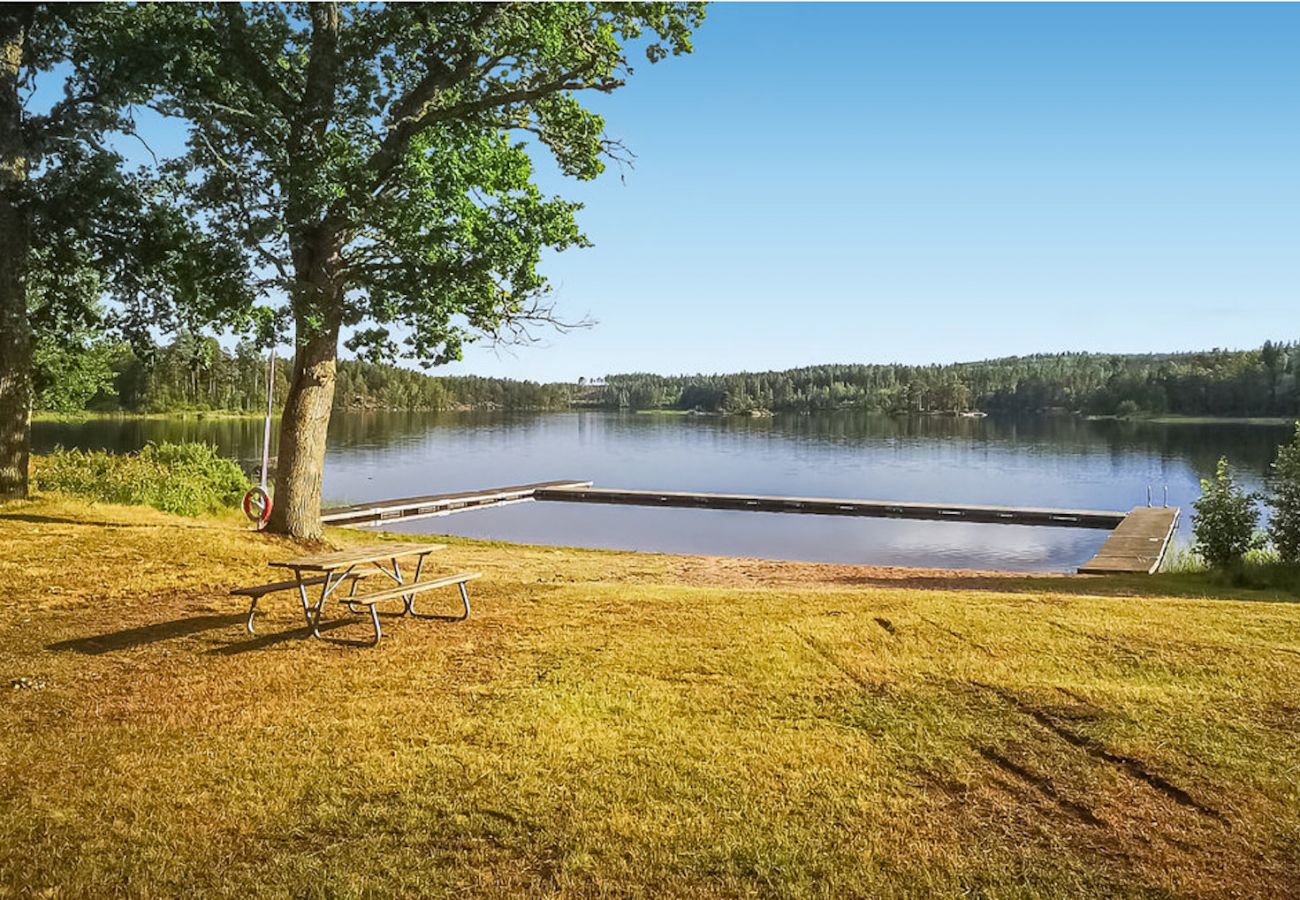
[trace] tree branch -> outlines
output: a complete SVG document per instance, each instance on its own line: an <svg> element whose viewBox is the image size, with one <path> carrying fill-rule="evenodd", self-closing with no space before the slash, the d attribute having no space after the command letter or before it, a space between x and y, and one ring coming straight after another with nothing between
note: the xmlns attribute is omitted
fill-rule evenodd
<svg viewBox="0 0 1300 900"><path fill-rule="evenodd" d="M396 103L392 113L393 129L400 128L409 120L414 118L435 99L438 92L466 78L474 68L478 57L471 44L463 49L460 62L454 66L443 63L441 70L428 72L421 81ZM471 37L497 17L505 6L499 4L486 4L467 28ZM489 70L505 57L498 56L491 59L491 64L482 68Z"/></svg>
<svg viewBox="0 0 1300 900"><path fill-rule="evenodd" d="M340 19L338 5L331 3L312 3L309 8L312 26L310 46L310 57L307 63L302 108L306 122L317 136L323 134L331 118L336 87L337 55L337 44Z"/></svg>
<svg viewBox="0 0 1300 900"><path fill-rule="evenodd" d="M200 126L194 130L217 164L228 172L239 196L235 206L242 221L246 236L246 243L258 257L275 269L285 284L289 283L290 277L282 259L265 248L257 237L247 193L238 187L244 183L244 176L234 165L224 158L207 136L206 131Z"/></svg>
<svg viewBox="0 0 1300 900"><path fill-rule="evenodd" d="M491 4L484 7L469 25L467 44L461 51L461 58L456 65L442 64L441 70L428 72L413 89L393 105L393 122L378 148L367 162L366 171L372 173L370 183L362 186L358 193L370 195L381 189L389 174L409 146L411 139L422 127L421 123L442 90L492 71L507 55L492 56L480 65L473 38L505 9L503 4Z"/></svg>
<svg viewBox="0 0 1300 900"><path fill-rule="evenodd" d="M296 106L296 101L284 88L275 75L254 52L250 31L244 7L241 3L223 3L220 8L234 37L232 56L258 89L281 114L288 117Z"/></svg>
<svg viewBox="0 0 1300 900"><path fill-rule="evenodd" d="M373 173L371 182L365 186L364 195L372 195L381 190L388 177L408 147L413 136L422 130L436 123L533 100L558 92L572 90L595 90L608 93L624 85L622 79L607 79L600 81L573 80L580 76L581 71L571 71L552 81L530 88L523 88L502 92L450 107L426 109L416 118L405 120L409 126L392 130L367 164L367 169ZM349 201L356 201L359 195L349 194Z"/></svg>

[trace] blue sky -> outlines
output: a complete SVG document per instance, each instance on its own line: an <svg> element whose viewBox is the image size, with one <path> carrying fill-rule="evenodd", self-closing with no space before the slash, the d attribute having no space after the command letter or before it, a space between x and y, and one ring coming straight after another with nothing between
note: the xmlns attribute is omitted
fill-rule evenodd
<svg viewBox="0 0 1300 900"><path fill-rule="evenodd" d="M688 372L778 368L826 362L933 362L1060 350L1133 351L1238 347L1300 337L1300 8L1293 5L717 4L697 36L695 55L640 67L627 88L595 104L638 157L634 169L585 184L565 180L541 164L543 186L587 203L581 220L595 248L555 255L546 262L562 312L598 319L596 327L504 353L471 346L464 361L442 371L553 380L631 371Z"/></svg>
<svg viewBox="0 0 1300 900"><path fill-rule="evenodd" d="M509 349L470 345L463 361L437 371L560 381L629 371L720 372L851 362L941 362L1064 350L1138 352L1257 346L1266 339L1300 339L1300 4L769 4L712 4L692 55L640 66L624 90L586 98L637 156L634 169L613 168L593 183L563 178L543 150L536 154L543 189L586 203L579 220L595 247L549 255L544 263L561 315L596 319L595 327L566 334L540 332L537 344ZM164 156L181 150L184 134L174 125L147 125L155 149Z"/></svg>

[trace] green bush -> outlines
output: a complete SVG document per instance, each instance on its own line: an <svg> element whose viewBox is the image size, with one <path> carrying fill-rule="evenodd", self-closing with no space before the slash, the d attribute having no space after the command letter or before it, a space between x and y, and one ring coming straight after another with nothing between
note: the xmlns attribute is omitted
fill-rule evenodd
<svg viewBox="0 0 1300 900"><path fill-rule="evenodd" d="M248 479L234 461L219 456L214 446L197 443L151 443L137 453L123 454L58 449L37 461L33 475L34 487L112 503L151 506L164 511L193 516L237 505L249 485Z"/></svg>
<svg viewBox="0 0 1300 900"><path fill-rule="evenodd" d="M1257 547L1246 553L1240 565L1210 570L1204 559L1187 547L1175 547L1170 549L1159 572L1164 575L1198 577L1218 586L1282 591L1300 597L1300 567L1282 563L1272 548Z"/></svg>
<svg viewBox="0 0 1300 900"><path fill-rule="evenodd" d="M1138 403L1130 399L1126 399L1119 402L1116 407L1116 417L1125 419L1134 418L1140 415L1142 410Z"/></svg>
<svg viewBox="0 0 1300 900"><path fill-rule="evenodd" d="M1272 468L1270 483L1271 494L1267 502L1272 509L1268 531L1269 537L1280 561L1285 564L1300 564L1300 422L1297 422L1295 438L1291 443L1280 447Z"/></svg>
<svg viewBox="0 0 1300 900"><path fill-rule="evenodd" d="M1210 565L1218 568L1239 566L1245 554L1258 544L1255 532L1258 516L1255 497L1239 488L1231 472L1226 458L1221 458L1217 463L1215 479L1201 479L1202 496L1194 503L1195 515L1193 524L1194 550Z"/></svg>

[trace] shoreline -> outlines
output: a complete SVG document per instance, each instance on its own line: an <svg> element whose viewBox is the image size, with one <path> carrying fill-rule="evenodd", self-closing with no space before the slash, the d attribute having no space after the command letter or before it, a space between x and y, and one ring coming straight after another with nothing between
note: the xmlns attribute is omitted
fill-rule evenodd
<svg viewBox="0 0 1300 900"><path fill-rule="evenodd" d="M1107 421L1167 425L1208 425L1221 424L1263 426L1290 426L1296 423L1297 418L1284 416L1201 416L1170 414L1166 415L1121 417L1114 415L1087 415L1082 417L1089 421Z"/></svg>
<svg viewBox="0 0 1300 900"><path fill-rule="evenodd" d="M175 419L215 420L236 419L263 419L266 412L214 411L135 412L109 411L81 411L69 413L46 411L34 411L31 415L31 423L78 423L92 421L120 420L149 421ZM280 411L276 410L274 415L278 415Z"/></svg>
<svg viewBox="0 0 1300 900"><path fill-rule="evenodd" d="M460 413L473 412L554 413L593 412L650 416L695 418L770 418L789 415L809 415L806 411L789 410L765 411L758 413L667 409L619 410L579 407L560 409L495 409L470 407L444 410L344 408L332 411L336 413ZM204 410L181 410L164 412L94 411L61 412L35 411L31 414L31 423L76 423L106 420L159 421L172 419L185 420L218 420L263 419L265 411ZM1066 417L1075 417L1092 422L1117 422L1166 425L1239 425L1281 427L1294 425L1300 417L1280 416L1208 416L1176 414L1126 417L1114 415L1067 413ZM1063 414L1049 413L1000 415L996 413L977 415L970 413L936 412L897 414L875 410L878 415L896 418L943 418L966 419L1001 418L1060 418ZM870 413L874 411L852 408L815 411L819 413ZM273 411L273 418L279 417L281 409Z"/></svg>

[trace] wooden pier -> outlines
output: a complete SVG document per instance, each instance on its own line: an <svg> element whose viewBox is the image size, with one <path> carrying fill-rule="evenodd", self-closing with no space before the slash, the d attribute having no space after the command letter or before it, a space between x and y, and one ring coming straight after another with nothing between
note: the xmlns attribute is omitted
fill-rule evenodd
<svg viewBox="0 0 1300 900"><path fill-rule="evenodd" d="M825 498L601 489L585 486L540 488L534 498L538 500L713 509L950 521L1114 529L1124 520L1124 513L1107 511L944 504Z"/></svg>
<svg viewBox="0 0 1300 900"><path fill-rule="evenodd" d="M1167 551L1178 522L1180 512L1179 508L1159 507L1136 507L1128 513L1092 559L1077 569L1082 574L1152 574L1157 571Z"/></svg>
<svg viewBox="0 0 1300 900"><path fill-rule="evenodd" d="M1090 528L1114 531L1094 557L1078 570L1085 574L1153 573L1161 564L1177 524L1179 512L1176 508L1137 507L1129 512L958 504L916 503L851 499L606 489L595 489L590 481L565 480L371 502L323 510L321 520L330 525L374 525L391 521L443 516L458 512L533 501L566 502L884 518L1055 527Z"/></svg>
<svg viewBox="0 0 1300 900"><path fill-rule="evenodd" d="M321 517L324 523L334 525L372 525L398 519L413 519L442 516L467 510L507 505L533 500L536 491L549 488L578 488L591 486L590 481L550 481L522 485L369 502L323 510Z"/></svg>

